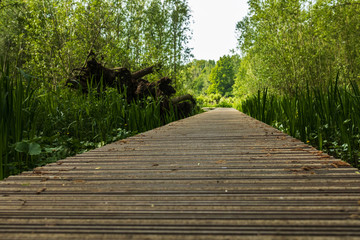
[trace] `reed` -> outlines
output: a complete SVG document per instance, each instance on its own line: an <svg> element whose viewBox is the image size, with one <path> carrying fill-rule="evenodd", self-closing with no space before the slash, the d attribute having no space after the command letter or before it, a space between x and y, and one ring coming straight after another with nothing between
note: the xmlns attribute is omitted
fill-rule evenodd
<svg viewBox="0 0 360 240"><path fill-rule="evenodd" d="M327 87L322 89L306 87L302 92L299 88L295 94L279 96L272 94L269 96L267 89L260 91L243 102L240 109L251 116L267 123L291 135L315 146L319 149L323 150L336 157L340 157L356 167L360 167L360 156L359 152L360 140L360 117L358 113L360 112L360 90L358 84L353 81L346 85L339 86L339 74L335 81L329 83Z"/></svg>
<svg viewBox="0 0 360 240"><path fill-rule="evenodd" d="M100 93L94 90L85 95L78 91L50 85L36 78L42 87L35 90L34 85L35 79L20 70L17 76L10 76L8 67L2 60L0 74L0 132L0 179L22 171L98 147L106 144L162 125L178 119L179 115L172 109L165 113L161 113L160 101L152 98L141 99L130 104L126 101L126 92L120 93L115 89L109 89Z"/></svg>
<svg viewBox="0 0 360 240"><path fill-rule="evenodd" d="M24 138L32 138L33 131L29 131L33 126L34 115L37 110L37 102L34 96L34 92L30 87L31 77L23 72L21 71L16 75L12 77L9 76L9 67L2 58L0 61L1 68L0 69L0 134L1 138L0 145L0 179L8 175L9 169L14 168L23 169L25 164L31 164L28 162L32 160L32 158L28 156L24 161L19 161L23 153L14 151L14 144L21 141ZM32 150L31 148L26 151Z"/></svg>

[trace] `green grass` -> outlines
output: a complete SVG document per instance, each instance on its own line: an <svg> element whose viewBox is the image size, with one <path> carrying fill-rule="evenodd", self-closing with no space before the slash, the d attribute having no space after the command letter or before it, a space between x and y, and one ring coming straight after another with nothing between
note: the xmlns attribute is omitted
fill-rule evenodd
<svg viewBox="0 0 360 240"><path fill-rule="evenodd" d="M292 95L277 96L273 94L269 94L267 90L259 91L258 94L250 97L242 103L240 110L249 115L255 118L265 122L305 142L310 143L318 148L336 157L341 158L356 167L360 167L360 155L359 151L360 143L360 93L359 86L354 82L350 82L348 85L338 86L338 76L336 81L329 83L328 87L323 89L306 87L304 92L299 90Z"/></svg>
<svg viewBox="0 0 360 240"><path fill-rule="evenodd" d="M30 76L20 70L17 75L10 76L9 69L2 60L0 74L0 138L0 179L26 170L104 145L140 132L146 131L178 119L178 114L172 109L162 115L160 102L152 98L141 99L130 104L126 100L126 93L119 94L116 89L109 89L101 93L94 91L86 95L62 86L55 86ZM40 88L34 89L40 84Z"/></svg>
<svg viewBox="0 0 360 240"><path fill-rule="evenodd" d="M0 145L0 179L8 175L9 169L15 165L22 167L23 164L29 164L32 160L31 156L27 156L21 164L14 162L14 158L20 158L21 152L13 151L15 148L15 143L19 142L24 138L32 138L34 132L27 130L33 128L34 122L34 113L36 110L38 102L35 100L34 91L30 87L30 77L21 71L13 79L9 77L9 68L1 59L0 63L1 67L0 72L0 134L1 138ZM7 153L12 152L11 156ZM32 149L28 149L29 153Z"/></svg>

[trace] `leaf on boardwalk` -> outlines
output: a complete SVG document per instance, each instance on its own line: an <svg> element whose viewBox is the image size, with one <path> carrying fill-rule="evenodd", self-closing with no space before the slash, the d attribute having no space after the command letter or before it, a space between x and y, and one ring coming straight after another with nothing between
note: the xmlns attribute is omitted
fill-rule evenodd
<svg viewBox="0 0 360 240"><path fill-rule="evenodd" d="M312 170L321 168L321 167L305 166L302 167L297 169L284 169L292 172L294 173L307 172L309 172L311 174L317 174L314 172L310 170Z"/></svg>
<svg viewBox="0 0 360 240"><path fill-rule="evenodd" d="M124 147L124 150L127 151L135 151L135 148L129 147Z"/></svg>
<svg viewBox="0 0 360 240"><path fill-rule="evenodd" d="M302 148L298 148L300 147L289 150L291 151L306 151Z"/></svg>
<svg viewBox="0 0 360 240"><path fill-rule="evenodd" d="M225 160L220 160L216 161L216 164L225 164L228 162Z"/></svg>
<svg viewBox="0 0 360 240"><path fill-rule="evenodd" d="M41 182L44 182L50 179L47 177L45 177L41 179Z"/></svg>
<svg viewBox="0 0 360 240"><path fill-rule="evenodd" d="M85 183L87 181L79 179L77 180L72 181L75 183Z"/></svg>
<svg viewBox="0 0 360 240"><path fill-rule="evenodd" d="M302 167L301 169L305 171L309 171L313 169L314 169L314 167L306 166Z"/></svg>
<svg viewBox="0 0 360 240"><path fill-rule="evenodd" d="M48 188L44 187L43 188L38 190L36 193L37 194L39 194L43 192Z"/></svg>
<svg viewBox="0 0 360 240"><path fill-rule="evenodd" d="M310 153L312 153L314 155L320 156L324 153L322 151L315 151Z"/></svg>
<svg viewBox="0 0 360 240"><path fill-rule="evenodd" d="M334 168L344 167L348 167L351 165L343 161L336 161L332 163L331 162L331 166L335 167Z"/></svg>
<svg viewBox="0 0 360 240"><path fill-rule="evenodd" d="M34 169L33 172L35 174L41 174L44 172L40 169Z"/></svg>

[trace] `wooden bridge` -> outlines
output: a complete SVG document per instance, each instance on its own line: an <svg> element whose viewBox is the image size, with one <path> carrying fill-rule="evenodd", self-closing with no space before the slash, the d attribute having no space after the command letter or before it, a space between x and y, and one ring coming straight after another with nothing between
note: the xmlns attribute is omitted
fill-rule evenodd
<svg viewBox="0 0 360 240"><path fill-rule="evenodd" d="M232 109L216 109L106 146L95 150L47 165L0 182L0 239L197 239L360 239L360 175L358 170L260 122Z"/></svg>

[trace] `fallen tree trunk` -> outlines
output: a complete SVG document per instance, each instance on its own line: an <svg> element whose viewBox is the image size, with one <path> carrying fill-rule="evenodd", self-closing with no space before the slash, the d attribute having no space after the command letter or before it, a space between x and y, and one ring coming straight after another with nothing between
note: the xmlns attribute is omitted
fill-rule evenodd
<svg viewBox="0 0 360 240"><path fill-rule="evenodd" d="M117 88L121 92L126 92L127 101L130 103L137 99L141 99L148 96L152 96L158 99L161 99L163 108L168 110L170 109L169 105L172 104L178 111L183 116L189 115L192 109L195 105L195 101L192 96L188 94L183 96L170 99L171 96L176 93L176 91L171 84L172 82L170 78L164 77L155 82L150 82L144 79L145 76L154 72L159 69L160 65L156 65L142 69L136 72L132 73L126 68L119 67L115 68L107 68L98 62L96 60L94 53L90 52L83 67L79 69L74 69L72 78L67 81L66 85L74 88L81 89L85 93L89 92L89 87L96 88L98 92L102 91L109 87Z"/></svg>
<svg viewBox="0 0 360 240"><path fill-rule="evenodd" d="M138 71L134 73L132 73L132 78L134 79L138 79L142 78L147 75L152 73L158 69L156 68L160 68L159 67L158 65L154 65L154 66L149 67Z"/></svg>
<svg viewBox="0 0 360 240"><path fill-rule="evenodd" d="M190 101L192 102L195 106L196 102L192 95L188 94L184 95L183 95L179 97L172 98L171 100L172 104L176 104L181 102L189 100Z"/></svg>

